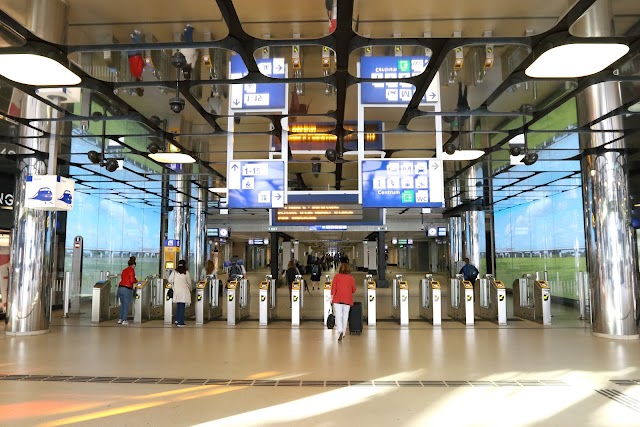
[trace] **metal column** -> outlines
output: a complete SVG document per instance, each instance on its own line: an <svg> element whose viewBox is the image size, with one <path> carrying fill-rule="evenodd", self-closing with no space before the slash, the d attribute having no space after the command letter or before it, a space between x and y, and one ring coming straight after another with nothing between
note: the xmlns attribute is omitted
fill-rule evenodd
<svg viewBox="0 0 640 427"><path fill-rule="evenodd" d="M589 278L593 294L592 304L593 330L594 335L605 337L631 339L639 336L634 316L634 300L637 277L637 259L633 256L634 250L633 231L631 227L628 184L628 170L625 138L605 145L623 135L615 130L623 129L622 116L614 116L597 124L594 133L580 133L580 147L582 151L581 167L583 187L585 237ZM577 97L578 125L582 126L620 106L621 100L619 82L606 82L586 88ZM615 36L610 2L602 0L596 3L579 23L578 30L589 35L606 36Z"/></svg>

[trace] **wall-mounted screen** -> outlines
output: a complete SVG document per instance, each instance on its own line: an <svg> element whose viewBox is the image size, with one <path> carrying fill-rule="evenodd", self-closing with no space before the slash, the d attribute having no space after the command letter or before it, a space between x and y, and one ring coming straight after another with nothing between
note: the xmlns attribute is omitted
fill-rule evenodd
<svg viewBox="0 0 640 427"><path fill-rule="evenodd" d="M447 231L446 227L438 227L437 230L437 236L439 237L443 237L447 236Z"/></svg>
<svg viewBox="0 0 640 427"><path fill-rule="evenodd" d="M207 228L207 237L219 237L219 229L217 228Z"/></svg>

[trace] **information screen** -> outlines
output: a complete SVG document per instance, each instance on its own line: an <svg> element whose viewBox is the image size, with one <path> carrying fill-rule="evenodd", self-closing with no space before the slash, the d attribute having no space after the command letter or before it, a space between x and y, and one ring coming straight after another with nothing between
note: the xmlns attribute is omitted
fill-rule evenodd
<svg viewBox="0 0 640 427"><path fill-rule="evenodd" d="M284 162L280 160L246 160L244 161L230 161L228 165L228 207L232 209L271 208L284 206Z"/></svg>
<svg viewBox="0 0 640 427"><path fill-rule="evenodd" d="M273 209L272 214L272 224L275 226L279 225L283 226L287 225L298 226L349 225L382 225L382 213L380 209L371 209L363 208L358 205L344 204L329 204L312 204L288 205L283 208Z"/></svg>

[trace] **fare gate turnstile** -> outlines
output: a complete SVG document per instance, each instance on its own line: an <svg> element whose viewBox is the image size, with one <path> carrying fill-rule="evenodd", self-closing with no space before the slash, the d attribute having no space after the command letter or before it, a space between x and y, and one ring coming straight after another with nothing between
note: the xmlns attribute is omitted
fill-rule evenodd
<svg viewBox="0 0 640 427"><path fill-rule="evenodd" d="M483 278L478 279L474 288L475 304L475 311L479 317L498 323L498 325L507 325L506 300L506 289L504 283L495 279L492 274L488 274Z"/></svg>
<svg viewBox="0 0 640 427"><path fill-rule="evenodd" d="M219 293L220 288L222 285L215 275L207 275L205 280L201 280L196 284L195 295L195 321L196 325L201 325L211 320L222 316L222 307L220 302Z"/></svg>
<svg viewBox="0 0 640 427"><path fill-rule="evenodd" d="M169 290L172 289L172 285L166 280L163 281L164 289L163 297L164 296L163 324L172 324L173 322L174 305L175 305L173 298L169 294ZM191 291L191 302L185 309L185 319L189 319L195 316L195 312L196 292Z"/></svg>
<svg viewBox="0 0 640 427"><path fill-rule="evenodd" d="M332 284L331 279L329 275L325 275L325 279L323 287L323 291L324 303L323 308L324 312L323 316L324 326L328 325L327 324L327 318L330 312L332 312L332 299L331 292Z"/></svg>
<svg viewBox="0 0 640 427"><path fill-rule="evenodd" d="M301 275L296 275L293 283L292 284L291 302L292 318L292 326L299 326L301 321L302 315L302 311L304 308L304 297L305 281L303 280Z"/></svg>
<svg viewBox="0 0 640 427"><path fill-rule="evenodd" d="M449 311L449 316L454 319L462 322L469 326L474 326L474 287L472 282L464 280L462 275L456 275L456 277L450 280L449 295L450 304Z"/></svg>
<svg viewBox="0 0 640 427"><path fill-rule="evenodd" d="M514 300L514 315L546 325L551 325L551 293L549 284L543 280L535 280L532 275L528 274L520 278L515 280L513 284Z"/></svg>
<svg viewBox="0 0 640 427"><path fill-rule="evenodd" d="M235 326L241 320L249 317L250 300L249 283L248 279L244 279L242 275L238 275L236 280L231 281L228 283L227 296L227 325Z"/></svg>
<svg viewBox="0 0 640 427"><path fill-rule="evenodd" d="M376 285L376 281L373 279L373 275L367 274L364 283L364 288L367 289L367 299L366 312L367 322L368 326L372 326L376 325L377 317Z"/></svg>
<svg viewBox="0 0 640 427"><path fill-rule="evenodd" d="M277 290L276 280L270 275L266 275L265 280L261 281L259 288L259 325L264 326L268 325L269 321L276 317L276 288Z"/></svg>
<svg viewBox="0 0 640 427"><path fill-rule="evenodd" d="M100 280L93 286L92 293L92 302L91 319L92 323L98 323L110 319L110 307L111 285L110 277L105 280Z"/></svg>
<svg viewBox="0 0 640 427"><path fill-rule="evenodd" d="M145 280L139 282L134 285L133 308L133 323L138 324L153 319L159 319L163 314L163 302L162 300L164 284L164 280L155 276L148 276Z"/></svg>
<svg viewBox="0 0 640 427"><path fill-rule="evenodd" d="M442 305L441 286L439 282L434 280L432 274L426 274L425 279L421 279L420 288L420 316L432 322L434 326L441 326L442 320Z"/></svg>
<svg viewBox="0 0 640 427"><path fill-rule="evenodd" d="M393 281L393 293L392 297L393 311L393 317L399 320L401 326L409 326L409 294L408 283L402 279L402 275L396 275L396 277Z"/></svg>

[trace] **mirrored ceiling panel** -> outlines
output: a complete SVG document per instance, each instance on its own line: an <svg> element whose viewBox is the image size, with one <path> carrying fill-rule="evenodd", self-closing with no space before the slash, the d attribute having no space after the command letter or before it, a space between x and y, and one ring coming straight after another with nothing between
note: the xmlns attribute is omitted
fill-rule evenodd
<svg viewBox="0 0 640 427"><path fill-rule="evenodd" d="M419 75L425 70L431 58L432 51L424 46L416 45L378 45L358 48L352 51L349 56L349 65L348 72L353 76L372 79L399 80Z"/></svg>
<svg viewBox="0 0 640 427"><path fill-rule="evenodd" d="M608 35L601 32L594 32L593 28L593 16L602 16L608 9L612 15L610 19L612 22L615 36L633 36L638 34L637 25L640 20L640 13L637 2L633 0L619 0L615 1L605 0L597 0L569 29L570 34L579 37L595 37Z"/></svg>
<svg viewBox="0 0 640 427"><path fill-rule="evenodd" d="M353 30L364 37L385 38L399 33L402 37L424 38L425 33L430 33L431 37L444 38L451 37L454 32L461 32L463 37L484 37L489 30L494 37L523 37L528 30L533 34L539 34L551 29L569 8L569 3L555 0L542 0L538 2L518 2L499 0L488 0L481 2L472 2L461 0L444 2L437 0L405 0L395 1L392 6L384 0L354 0Z"/></svg>
<svg viewBox="0 0 640 427"><path fill-rule="evenodd" d="M336 122L335 118L324 116L290 116L282 119L281 122L282 129L294 133L321 133L334 131L336 127Z"/></svg>
<svg viewBox="0 0 640 427"><path fill-rule="evenodd" d="M509 87L503 92L488 106L488 110L494 112L533 112L542 110L550 106L555 104L569 93L577 88L577 82L573 81L565 81L555 80L551 81L539 80L531 80L525 82L519 83Z"/></svg>
<svg viewBox="0 0 640 427"><path fill-rule="evenodd" d="M269 133L273 128L273 121L268 117L261 116L250 114L243 115L216 117L216 123L224 132L243 133Z"/></svg>
<svg viewBox="0 0 640 427"><path fill-rule="evenodd" d="M273 0L266 1L244 0L234 0L233 3L244 31L256 38L269 39L286 39L299 38L303 39L318 38L333 32L329 16L331 11L327 9L327 3L323 1Z"/></svg>
<svg viewBox="0 0 640 427"><path fill-rule="evenodd" d="M254 56L260 72L264 75L275 79L290 78L316 78L330 75L335 72L336 68L335 52L329 47L317 45L281 45L270 47L264 47L255 51ZM232 58L231 67L232 73L241 71L241 67L245 64L233 64L241 58L236 55ZM246 66L244 72L246 75Z"/></svg>
<svg viewBox="0 0 640 427"><path fill-rule="evenodd" d="M182 47L177 49L141 49L128 51L112 49L107 51L82 51L69 54L68 59L91 76L102 81L115 82L142 82L175 81L178 75L176 66L172 63L172 59L179 50L184 57L184 66L179 74L181 80L221 80L242 78L238 73L230 75L228 65L233 55L235 66L246 71L244 63L240 57L230 50L216 47L202 47L195 49Z"/></svg>

